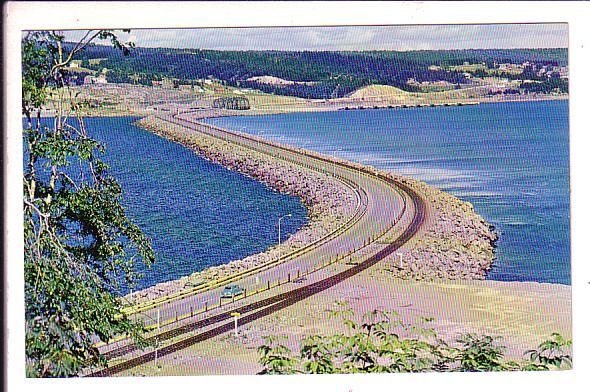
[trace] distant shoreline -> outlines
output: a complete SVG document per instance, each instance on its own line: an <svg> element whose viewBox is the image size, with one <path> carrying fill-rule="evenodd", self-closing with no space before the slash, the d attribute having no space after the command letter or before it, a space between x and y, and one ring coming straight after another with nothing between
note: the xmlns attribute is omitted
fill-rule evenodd
<svg viewBox="0 0 590 392"><path fill-rule="evenodd" d="M411 93L388 86L371 85L359 90L360 97L347 97L331 99L305 99L288 96L276 96L260 93L245 95L251 102L251 110L212 109L211 102L218 95L191 95L176 89L167 89L125 84L108 84L100 87L75 86L67 88L100 102L109 101L109 106L86 109L82 114L91 117L138 116L144 117L163 111L170 112L179 108L186 112L197 102L201 109L219 110L229 115L254 115L277 114L295 112L334 111L343 110L352 110L397 109L419 107L441 107L506 102L529 102L553 100L569 100L569 94L551 95L553 94L499 95L490 96L477 94L469 89L456 90L448 92L418 93ZM140 103L132 98L137 94L144 95L153 94L152 100L146 99ZM170 103L156 103L160 94L167 94ZM51 117L54 113L50 108L41 112L41 117ZM371 95L371 89L384 89L382 95ZM362 89L369 91L363 96ZM121 97L128 94L128 98ZM180 103L188 99L187 103Z"/></svg>

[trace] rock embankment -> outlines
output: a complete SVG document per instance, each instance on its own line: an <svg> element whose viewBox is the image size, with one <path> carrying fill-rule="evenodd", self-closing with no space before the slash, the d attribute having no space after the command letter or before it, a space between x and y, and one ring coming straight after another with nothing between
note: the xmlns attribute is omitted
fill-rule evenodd
<svg viewBox="0 0 590 392"><path fill-rule="evenodd" d="M280 247L276 246L262 253L253 255L218 266L172 281L162 283L126 296L131 301L143 301L178 292L217 279L221 278L276 260L279 255L284 255L313 243L338 228L354 215L357 205L356 197L353 190L336 180L331 175L304 168L298 165L281 160L214 138L162 120L155 117L148 117L138 121L137 125L161 136L190 148L206 159L253 178L282 193L289 194L299 197L307 208L309 220L307 224L283 242Z"/></svg>
<svg viewBox="0 0 590 392"><path fill-rule="evenodd" d="M402 278L418 280L432 280L437 278L450 279L484 279L490 270L495 259L495 245L498 238L495 228L476 213L472 204L419 181L394 174L381 172L381 173L408 185L419 193L425 199L427 207L427 216L423 231L407 248L403 253L401 263L397 260L393 262L384 263L393 274Z"/></svg>
<svg viewBox="0 0 590 392"><path fill-rule="evenodd" d="M474 209L473 205L439 189L420 181L387 171L353 162L346 162L351 166L371 172L378 176L392 179L397 182L407 185L419 194L426 203L426 220L418 235L408 242L402 250L402 262L396 252L379 265L398 278L417 280L454 279L477 280L485 279L495 260L495 247L498 237L494 227L485 221ZM342 159L335 159L339 162L344 163Z"/></svg>
<svg viewBox="0 0 590 392"><path fill-rule="evenodd" d="M154 133L192 149L205 158L253 178L280 192L300 197L308 211L310 222L279 246L271 248L265 252L234 261L183 277L177 280L161 283L126 297L133 301L143 301L174 293L243 271L275 260L280 256L301 248L318 240L345 223L355 212L356 198L352 190L326 173L321 173L247 149L226 142L153 117L139 120L138 125ZM493 264L495 245L497 238L494 228L475 212L472 205L436 188L416 180L355 163L346 163L408 185L422 196L427 207L426 223L418 236L405 246L401 262L393 255L381 265L390 273L400 278L418 280L451 279L484 279Z"/></svg>

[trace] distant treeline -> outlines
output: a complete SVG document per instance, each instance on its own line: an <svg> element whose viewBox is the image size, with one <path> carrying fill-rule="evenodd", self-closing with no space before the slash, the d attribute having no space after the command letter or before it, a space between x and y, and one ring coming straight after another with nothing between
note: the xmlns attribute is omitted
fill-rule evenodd
<svg viewBox="0 0 590 392"><path fill-rule="evenodd" d="M149 84L153 81L165 78L174 78L188 84L197 79L214 78L232 86L258 89L270 93L308 98L319 98L342 97L360 87L372 84L385 84L411 91L415 88L406 84L409 78L418 82L429 81L445 81L455 84L469 83L462 72L428 68L432 65L448 66L465 64L484 63L490 67L494 64L533 62L538 64L558 66L567 65L567 49L468 50L395 52L389 51L345 52L291 51L219 51L191 49L139 48L133 49L130 55L125 57L110 47L97 45L86 49L82 56L82 67L97 70L107 67L109 82ZM292 81L316 82L312 84L271 85L247 80L252 77L268 75ZM89 59L105 59L97 63Z"/></svg>
<svg viewBox="0 0 590 392"><path fill-rule="evenodd" d="M530 82L525 82L521 83L520 88L526 93L550 93L555 90L565 93L569 92L568 81L563 79L555 78L551 78L540 83Z"/></svg>

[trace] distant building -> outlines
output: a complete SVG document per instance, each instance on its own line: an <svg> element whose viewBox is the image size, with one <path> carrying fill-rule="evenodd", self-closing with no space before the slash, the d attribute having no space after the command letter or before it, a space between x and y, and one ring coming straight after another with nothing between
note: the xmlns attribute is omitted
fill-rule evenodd
<svg viewBox="0 0 590 392"><path fill-rule="evenodd" d="M104 85L108 83L105 75L93 76L94 75L89 75L85 77L84 78L84 85L89 85L93 84L100 85Z"/></svg>
<svg viewBox="0 0 590 392"><path fill-rule="evenodd" d="M164 88L173 88L173 82L172 80L167 78L163 78L161 86Z"/></svg>

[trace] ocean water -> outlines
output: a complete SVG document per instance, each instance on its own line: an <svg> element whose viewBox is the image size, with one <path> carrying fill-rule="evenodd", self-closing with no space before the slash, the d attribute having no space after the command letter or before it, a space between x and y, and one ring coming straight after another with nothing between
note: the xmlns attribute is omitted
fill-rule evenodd
<svg viewBox="0 0 590 392"><path fill-rule="evenodd" d="M285 238L296 231L307 222L307 211L298 198L281 194L252 179L205 160L186 148L134 126L134 118L120 117L116 118L90 118L85 120L89 135L102 142L107 147L104 159L110 166L110 172L121 184L123 191L123 201L127 214L144 232L151 240L158 260L150 269L138 268L144 276L134 289L141 289L162 282L179 278L188 274L264 251L278 241L277 218L291 212L292 216L281 221L281 234Z"/></svg>
<svg viewBox="0 0 590 392"><path fill-rule="evenodd" d="M487 279L506 281L529 281L571 284L570 269L569 129L568 101L494 103L474 106L302 113L263 116L218 118L206 120L211 124L262 136L268 139L317 151L415 177L472 203L478 213L495 226L500 236L497 246L497 259Z"/></svg>

